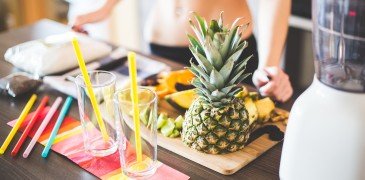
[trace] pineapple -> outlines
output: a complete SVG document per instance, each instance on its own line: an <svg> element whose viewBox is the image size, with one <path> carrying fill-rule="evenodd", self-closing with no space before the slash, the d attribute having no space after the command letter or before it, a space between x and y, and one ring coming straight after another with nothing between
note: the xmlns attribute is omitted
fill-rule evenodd
<svg viewBox="0 0 365 180"><path fill-rule="evenodd" d="M244 99L239 97L234 96L243 89L237 85L251 74L245 72L246 63L253 55L243 59L239 59L242 52L247 46L247 42L241 39L241 32L249 25L240 26L236 25L240 19L236 19L230 29L223 25L222 12L218 20L211 20L209 26L203 18L195 13L193 14L198 25L197 27L190 19L190 24L196 36L188 35L190 43L190 49L198 64L191 61L191 67L188 68L195 76L191 83L196 87L198 98L196 98L185 114L185 121L183 122L182 137L184 144L196 150L211 154L220 154L238 151L244 147L256 123L254 120L250 122L249 115L244 103Z"/></svg>

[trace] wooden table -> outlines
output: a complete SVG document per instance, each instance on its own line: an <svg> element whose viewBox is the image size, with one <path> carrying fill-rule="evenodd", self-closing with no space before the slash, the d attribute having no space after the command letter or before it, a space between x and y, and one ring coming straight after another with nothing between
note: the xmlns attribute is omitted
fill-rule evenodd
<svg viewBox="0 0 365 180"><path fill-rule="evenodd" d="M51 152L48 158L44 159L40 156L43 146L37 144L34 150L26 160L20 156L13 158L10 155L11 147L14 147L16 140L13 140L5 154L0 156L0 179L93 179L97 178L81 168L66 158L58 154ZM160 147L158 149L158 160L188 175L193 179L279 179L279 166L282 146L282 142L274 147L257 159L233 175L227 176L222 175ZM70 30L67 26L48 20L42 20L32 25L2 33L0 35L0 77L3 77L13 72L19 71L10 64L4 61L3 55L8 48L20 43L31 40L45 37L50 35L64 32ZM12 98L4 95L0 95L0 143L2 143L9 132L11 128L6 123L10 120L16 119L30 96L30 94L17 98ZM55 100L56 96L66 96L55 90L43 84L36 93L42 96L46 94L51 96L51 101ZM164 62L176 69L182 67L180 64L174 63L165 59L154 57ZM79 117L76 103L74 103L71 109L70 114L74 117ZM292 107L293 100L289 102L278 106L284 109L288 110ZM18 139L21 135L18 133L14 139ZM28 138L26 144L30 141Z"/></svg>

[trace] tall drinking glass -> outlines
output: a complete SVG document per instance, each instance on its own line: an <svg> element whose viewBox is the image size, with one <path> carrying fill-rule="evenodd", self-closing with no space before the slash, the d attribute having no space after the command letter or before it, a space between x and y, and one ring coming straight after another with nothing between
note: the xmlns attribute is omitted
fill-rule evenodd
<svg viewBox="0 0 365 180"><path fill-rule="evenodd" d="M114 96L116 124L117 133L122 170L125 175L132 178L144 178L154 174L156 170L157 152L157 97L154 91L144 87L138 87L138 98L140 133L140 139L142 151L141 161L137 159L136 148L136 143L138 136L135 135L135 126L133 118L133 107L131 97L131 89L125 89L116 92Z"/></svg>
<svg viewBox="0 0 365 180"><path fill-rule="evenodd" d="M84 78L81 74L76 77L75 82L77 86L77 95L78 99L79 111L83 133L84 144L85 150L89 153L94 156L107 156L116 152L118 146L117 145L115 127L114 113L113 100L113 95L115 91L115 83L116 79L115 75L109 72L105 71L89 71L88 74L89 75L93 91L102 117L102 121L105 127L108 139L103 138L100 127L95 111L92 106L88 91L84 82Z"/></svg>

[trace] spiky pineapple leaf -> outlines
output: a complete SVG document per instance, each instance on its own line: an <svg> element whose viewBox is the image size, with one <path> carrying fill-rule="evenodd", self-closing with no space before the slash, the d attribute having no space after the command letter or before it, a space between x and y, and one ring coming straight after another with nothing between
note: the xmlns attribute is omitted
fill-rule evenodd
<svg viewBox="0 0 365 180"><path fill-rule="evenodd" d="M192 61L193 60L190 60L191 68L189 68L193 70L193 71L198 73L198 76L202 76L205 80L209 80L210 79L209 77L204 71L201 67L195 65Z"/></svg>
<svg viewBox="0 0 365 180"><path fill-rule="evenodd" d="M239 88L235 90L228 94L228 96L233 96L240 92L241 90L242 92L242 88Z"/></svg>
<svg viewBox="0 0 365 180"><path fill-rule="evenodd" d="M211 95L219 99L223 99L226 95L225 93L218 91L220 90L216 90L212 92Z"/></svg>
<svg viewBox="0 0 365 180"><path fill-rule="evenodd" d="M240 77L239 78L237 81L237 83L240 83L249 76L251 75L251 73L248 73L244 74Z"/></svg>
<svg viewBox="0 0 365 180"><path fill-rule="evenodd" d="M228 82L227 81L229 78L234 66L234 61L230 59L228 59L224 66L220 69L219 74L221 74L223 78L224 82Z"/></svg>
<svg viewBox="0 0 365 180"><path fill-rule="evenodd" d="M244 72L245 71L240 71L239 73L238 71L238 75L237 73L233 78L229 78L231 79L228 84L229 85L238 84L236 83L239 78Z"/></svg>
<svg viewBox="0 0 365 180"><path fill-rule="evenodd" d="M250 55L250 56L246 58L240 62L235 65L234 69L236 69L231 73L234 75L236 75L238 72L243 71L244 71L248 61L254 56L252 55Z"/></svg>
<svg viewBox="0 0 365 180"><path fill-rule="evenodd" d="M221 28L219 26L217 21L215 20L211 20L210 23L209 29L211 29L214 33L221 32Z"/></svg>
<svg viewBox="0 0 365 180"><path fill-rule="evenodd" d="M226 36L224 43L223 42L221 49L220 47L219 51L222 57L226 57L228 53L231 41L232 41L233 36L236 32L238 28L238 26L236 27L235 28L230 30L228 36Z"/></svg>
<svg viewBox="0 0 365 180"><path fill-rule="evenodd" d="M223 11L221 11L220 14L218 22L219 27L222 29L223 25Z"/></svg>
<svg viewBox="0 0 365 180"><path fill-rule="evenodd" d="M238 46L236 49L237 50L232 51L233 53L228 57L234 59L235 61L239 58L243 51L248 45L247 41L242 41Z"/></svg>
<svg viewBox="0 0 365 180"><path fill-rule="evenodd" d="M195 58L199 65L200 66L203 68L204 68L205 72L209 73L214 68L206 58L201 54L195 50L194 50L189 47L190 49L190 50Z"/></svg>
<svg viewBox="0 0 365 180"><path fill-rule="evenodd" d="M199 80L205 87L207 89L211 92L215 90L217 88L209 82L203 79L203 78L199 76L197 77Z"/></svg>
<svg viewBox="0 0 365 180"><path fill-rule="evenodd" d="M200 16L195 12L193 13L195 18L198 22L201 34L202 34L202 35L204 39L207 31L207 24L205 20L205 19Z"/></svg>
<svg viewBox="0 0 365 180"><path fill-rule="evenodd" d="M222 92L226 94L227 94L234 88L238 86L236 85L231 85L226 87L225 87L221 89Z"/></svg>
<svg viewBox="0 0 365 180"><path fill-rule="evenodd" d="M224 81L223 77L222 76L217 70L213 69L211 72L210 76L210 80L209 82L213 85L218 89L219 89L223 88L225 84Z"/></svg>
<svg viewBox="0 0 365 180"><path fill-rule="evenodd" d="M230 29L232 29L236 27L238 27L238 25L235 25L242 19L244 18L240 17L238 18L236 18L234 22L232 24Z"/></svg>
<svg viewBox="0 0 365 180"><path fill-rule="evenodd" d="M222 57L218 50L214 48L214 46L211 37L207 36L205 40L205 45L203 47L208 60L215 68L215 69L219 70L222 66L223 62L222 61Z"/></svg>
<svg viewBox="0 0 365 180"><path fill-rule="evenodd" d="M189 22L189 23L191 27L198 39L201 44L205 43L204 42L204 37L202 33L200 33L200 32L196 27L190 19Z"/></svg>
<svg viewBox="0 0 365 180"><path fill-rule="evenodd" d="M189 41L192 47L195 47L193 48L198 50L196 51L202 54L205 55L203 47L201 45L196 38L189 34L187 34Z"/></svg>

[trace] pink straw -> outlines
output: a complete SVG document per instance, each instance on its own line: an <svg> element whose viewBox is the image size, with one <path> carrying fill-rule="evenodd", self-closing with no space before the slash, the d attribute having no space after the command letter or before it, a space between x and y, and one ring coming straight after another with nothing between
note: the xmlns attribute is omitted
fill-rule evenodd
<svg viewBox="0 0 365 180"><path fill-rule="evenodd" d="M61 104L62 100L62 98L60 97L58 97L53 104L47 114L43 121L39 127L31 141L28 146L26 150L24 151L23 156L25 158L27 158L34 146L37 141L41 135L51 119L59 106Z"/></svg>

